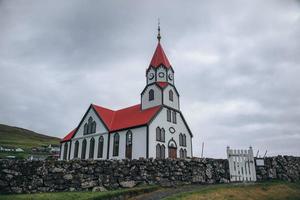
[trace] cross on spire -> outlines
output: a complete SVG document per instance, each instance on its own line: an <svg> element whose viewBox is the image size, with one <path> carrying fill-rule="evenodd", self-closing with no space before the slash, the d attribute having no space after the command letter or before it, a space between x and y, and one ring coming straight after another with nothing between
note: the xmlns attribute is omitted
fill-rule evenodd
<svg viewBox="0 0 300 200"><path fill-rule="evenodd" d="M160 19L158 17L158 34L157 37L159 43L161 38L160 31Z"/></svg>

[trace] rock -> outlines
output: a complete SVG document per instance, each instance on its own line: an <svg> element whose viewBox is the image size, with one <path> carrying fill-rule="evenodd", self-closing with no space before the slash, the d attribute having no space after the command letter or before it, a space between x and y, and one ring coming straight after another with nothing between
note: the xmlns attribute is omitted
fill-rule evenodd
<svg viewBox="0 0 300 200"><path fill-rule="evenodd" d="M120 182L121 187L126 188L130 188L134 187L137 183L134 181L124 181Z"/></svg>
<svg viewBox="0 0 300 200"><path fill-rule="evenodd" d="M67 174L62 177L66 180L72 180L73 178L72 174Z"/></svg>
<svg viewBox="0 0 300 200"><path fill-rule="evenodd" d="M103 192L107 191L107 189L101 186L95 186L97 187L93 187L92 191L95 192Z"/></svg>
<svg viewBox="0 0 300 200"><path fill-rule="evenodd" d="M11 187L12 192L20 194L18 193L22 193L22 188L18 187Z"/></svg>
<svg viewBox="0 0 300 200"><path fill-rule="evenodd" d="M198 176L193 176L192 179L192 183L204 183L205 181L205 177L204 177L200 175L196 175Z"/></svg>
<svg viewBox="0 0 300 200"><path fill-rule="evenodd" d="M55 173L59 173L64 171L64 169L63 168L59 168L55 167L56 168L52 168L50 171L50 172Z"/></svg>
<svg viewBox="0 0 300 200"><path fill-rule="evenodd" d="M87 188L91 188L97 185L97 181L88 181L81 183L81 187L84 189Z"/></svg>

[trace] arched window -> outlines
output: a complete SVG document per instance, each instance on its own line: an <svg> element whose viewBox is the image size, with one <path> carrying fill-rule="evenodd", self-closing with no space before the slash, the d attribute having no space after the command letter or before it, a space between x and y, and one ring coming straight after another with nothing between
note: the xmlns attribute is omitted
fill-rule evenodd
<svg viewBox="0 0 300 200"><path fill-rule="evenodd" d="M155 90L151 89L149 91L149 101L155 100L154 99L154 91Z"/></svg>
<svg viewBox="0 0 300 200"><path fill-rule="evenodd" d="M177 123L176 112L177 111L173 111L172 113L173 117L173 123L176 124Z"/></svg>
<svg viewBox="0 0 300 200"><path fill-rule="evenodd" d="M119 154L119 134L117 133L114 134L113 145L113 156L118 156Z"/></svg>
<svg viewBox="0 0 300 200"><path fill-rule="evenodd" d="M64 145L63 159L63 160L67 160L68 147L68 143L66 142Z"/></svg>
<svg viewBox="0 0 300 200"><path fill-rule="evenodd" d="M94 120L92 123L92 132L90 133L96 133L96 122Z"/></svg>
<svg viewBox="0 0 300 200"><path fill-rule="evenodd" d="M94 154L95 140L96 139L92 138L91 137L90 142L89 157L89 159L93 159L94 158Z"/></svg>
<svg viewBox="0 0 300 200"><path fill-rule="evenodd" d="M163 127L160 132L160 141L165 142L165 131Z"/></svg>
<svg viewBox="0 0 300 200"><path fill-rule="evenodd" d="M101 136L99 137L98 146L98 155L97 156L98 158L102 158L103 156L103 152L104 140L103 136Z"/></svg>
<svg viewBox="0 0 300 200"><path fill-rule="evenodd" d="M87 134L88 134L88 125L89 124L85 123L84 128L84 135Z"/></svg>
<svg viewBox="0 0 300 200"><path fill-rule="evenodd" d="M186 135L184 133L183 138L183 146L186 146Z"/></svg>
<svg viewBox="0 0 300 200"><path fill-rule="evenodd" d="M181 132L179 135L179 146L183 146L183 136Z"/></svg>
<svg viewBox="0 0 300 200"><path fill-rule="evenodd" d="M184 158L184 151L181 147L180 152L180 158Z"/></svg>
<svg viewBox="0 0 300 200"><path fill-rule="evenodd" d="M81 155L81 159L85 159L86 157L86 147L87 143L85 138L82 143L82 150Z"/></svg>
<svg viewBox="0 0 300 200"><path fill-rule="evenodd" d="M187 158L187 150L185 148L184 153L184 158Z"/></svg>
<svg viewBox="0 0 300 200"><path fill-rule="evenodd" d="M167 109L167 121L170 122L171 122L171 110Z"/></svg>
<svg viewBox="0 0 300 200"><path fill-rule="evenodd" d="M161 130L158 126L156 129L156 140L159 141L161 140L161 136L160 138L161 134Z"/></svg>
<svg viewBox="0 0 300 200"><path fill-rule="evenodd" d="M172 101L173 101L173 91L171 90L169 90L169 100Z"/></svg>
<svg viewBox="0 0 300 200"><path fill-rule="evenodd" d="M91 117L89 117L88 122L88 129L87 134L93 133L92 132L92 126L93 118Z"/></svg>
<svg viewBox="0 0 300 200"><path fill-rule="evenodd" d="M132 131L130 130L128 130L126 134L126 145L125 154L127 159L132 159Z"/></svg>
<svg viewBox="0 0 300 200"><path fill-rule="evenodd" d="M160 155L163 160L165 157L165 146L163 145L161 145L161 153L160 154L162 155Z"/></svg>
<svg viewBox="0 0 300 200"><path fill-rule="evenodd" d="M160 144L157 144L156 147L156 158L159 158L157 159L161 158L161 153Z"/></svg>
<svg viewBox="0 0 300 200"><path fill-rule="evenodd" d="M78 158L79 146L79 141L76 141L75 144L74 154L74 158Z"/></svg>

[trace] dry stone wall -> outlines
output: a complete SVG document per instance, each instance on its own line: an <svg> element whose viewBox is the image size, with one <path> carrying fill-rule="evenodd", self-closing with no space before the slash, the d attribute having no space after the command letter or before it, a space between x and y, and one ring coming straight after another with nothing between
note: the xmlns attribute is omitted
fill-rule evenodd
<svg viewBox="0 0 300 200"><path fill-rule="evenodd" d="M267 180L274 180L274 179L290 181L293 182L300 181L300 157L286 156L277 156L275 157L268 157L264 159L264 162L265 166L259 166L261 167L256 166L256 170L257 178L258 181Z"/></svg>
<svg viewBox="0 0 300 200"><path fill-rule="evenodd" d="M64 191L74 191L91 190L102 191L120 188L128 188L143 184L160 184L164 186L169 186L181 184L202 183L217 183L228 182L229 177L228 164L227 160L203 159L181 160L179 159L175 160L167 159L163 160L149 159L140 159L138 160L113 160L97 161L89 160L83 161L79 160L67 161L20 161L4 160L0 161L0 193L28 193L41 192Z"/></svg>
<svg viewBox="0 0 300 200"><path fill-rule="evenodd" d="M105 160L101 161L85 160L59 161L28 161L0 160L0 193L28 193L43 192L66 191L83 191L88 190L99 191L103 191L120 188L130 188L138 185L147 184L159 184L163 186L170 186L186 184L202 184L225 183L229 182L229 170L228 161L223 159L209 159L187 159L186 160L178 159L174 160L170 159L159 160L155 159L123 160ZM258 180L279 179L293 181L299 180L300 162L300 157L279 157L267 158L265 167L257 167L257 174Z"/></svg>

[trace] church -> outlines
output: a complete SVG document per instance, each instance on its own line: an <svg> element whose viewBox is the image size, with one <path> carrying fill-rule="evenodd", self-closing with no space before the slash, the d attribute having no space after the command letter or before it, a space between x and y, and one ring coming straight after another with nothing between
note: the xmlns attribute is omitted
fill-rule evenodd
<svg viewBox="0 0 300 200"><path fill-rule="evenodd" d="M158 43L149 66L146 70L146 85L141 93L140 104L135 105L118 110L112 110L95 104L91 104L76 128L64 137L61 141L61 145L60 160L85 159L125 159L156 158L160 159L169 158L187 158L193 156L192 145L192 133L180 109L179 93L175 87L174 74L174 70L169 61L161 45L160 27L158 27Z"/></svg>

